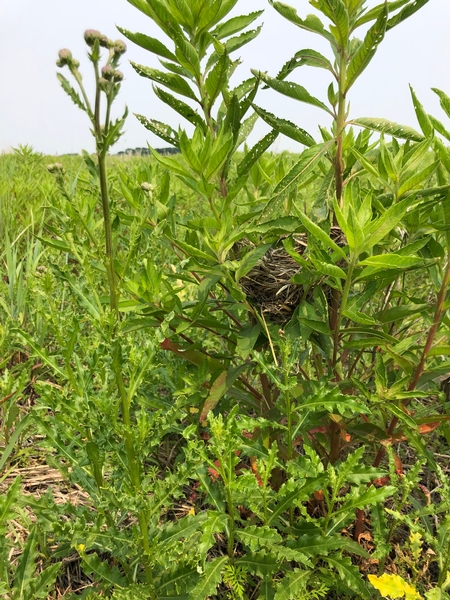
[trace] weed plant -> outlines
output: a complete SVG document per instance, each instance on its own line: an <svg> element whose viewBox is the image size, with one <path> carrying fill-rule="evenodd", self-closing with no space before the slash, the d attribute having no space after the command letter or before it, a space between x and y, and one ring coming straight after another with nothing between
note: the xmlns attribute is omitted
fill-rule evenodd
<svg viewBox="0 0 450 600"><path fill-rule="evenodd" d="M85 581L71 597L233 599L449 598L449 476L436 459L429 440L438 431L445 449L449 446L448 329L450 154L442 139L450 140L446 125L427 112L411 89L420 131L385 120L350 116L348 96L387 33L420 9L427 0L398 0L367 9L363 0L310 0L317 14L304 17L288 5L273 0L270 7L296 27L325 39L331 47L328 57L312 49L300 49L275 76L255 71L234 88L230 77L243 71L235 52L258 36L261 12L229 17L237 0L129 0L161 28L161 40L120 28L121 34L159 58L159 68L132 63L138 74L153 81L155 95L194 126L193 134L138 114L144 126L181 151L175 159L158 154L134 164L108 159L108 153L121 135L127 113L115 120L112 115L122 78L118 65L127 46L90 29L84 34L96 83L94 99L86 95L78 62L67 49L60 52L58 77L65 92L86 115L96 142L95 156L84 155L84 167L71 168L54 161L44 175L41 157L26 148L2 160L2 169L15 169L13 158L51 189L38 221L13 232L11 219L5 228L2 260L8 272L1 283L2 349L1 409L5 492L0 499L0 593L7 598L52 598L63 585L62 564L68 557L79 565ZM32 453L26 442L33 437L39 461L59 470L67 484L83 491L83 501L58 503L50 492L35 500L22 494L20 477L11 482L8 474ZM331 123L318 140L299 126L263 109L265 86L324 111ZM326 99L317 99L290 77L300 66L327 69L331 81ZM306 147L298 156L270 154L270 146L281 133ZM271 131L251 149L245 143L258 117L270 125ZM14 559L9 561L19 522L30 532ZM450 97L436 88L445 117L450 118ZM22 399L32 393L31 406Z"/></svg>

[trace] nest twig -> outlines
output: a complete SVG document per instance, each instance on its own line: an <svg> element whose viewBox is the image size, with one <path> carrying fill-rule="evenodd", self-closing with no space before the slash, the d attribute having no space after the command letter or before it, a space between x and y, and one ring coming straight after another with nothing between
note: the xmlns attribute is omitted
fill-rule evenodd
<svg viewBox="0 0 450 600"><path fill-rule="evenodd" d="M291 318L295 310L304 298L305 290L304 286L292 282L292 278L301 271L302 267L288 253L282 245L281 241L268 250L258 263L241 281L242 288L251 304L256 307L273 322L285 325ZM293 237L295 251L302 256L306 255L308 247L307 234L298 234ZM340 247L345 246L347 242L344 235L339 227L331 227L330 236ZM251 245L247 240L240 243L244 246ZM323 290L328 298L329 288Z"/></svg>

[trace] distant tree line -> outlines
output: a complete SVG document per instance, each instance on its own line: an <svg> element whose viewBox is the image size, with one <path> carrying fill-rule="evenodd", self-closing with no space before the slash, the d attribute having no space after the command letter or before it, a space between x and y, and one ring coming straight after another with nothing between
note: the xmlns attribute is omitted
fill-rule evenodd
<svg viewBox="0 0 450 600"><path fill-rule="evenodd" d="M144 148L132 148L134 149L129 148L124 151L117 152L117 155L122 156L126 155L129 156L146 156L150 154L150 150L146 147ZM171 155L180 153L180 149L172 147L168 147L166 148L156 148L155 151L162 155Z"/></svg>

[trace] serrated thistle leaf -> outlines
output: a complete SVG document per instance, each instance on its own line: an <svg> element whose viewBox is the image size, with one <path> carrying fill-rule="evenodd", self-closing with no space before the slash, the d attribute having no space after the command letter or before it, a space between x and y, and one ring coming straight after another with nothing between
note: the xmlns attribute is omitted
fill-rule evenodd
<svg viewBox="0 0 450 600"><path fill-rule="evenodd" d="M264 547L270 546L281 543L282 539L279 533L273 528L266 526L250 526L236 531L236 537L254 553Z"/></svg>
<svg viewBox="0 0 450 600"><path fill-rule="evenodd" d="M336 569L341 579L351 590L355 591L360 595L357 597L369 600L371 597L370 593L357 567L352 564L349 557L341 558L343 557L329 556L325 556L324 559L330 566Z"/></svg>
<svg viewBox="0 0 450 600"><path fill-rule="evenodd" d="M305 592L308 580L311 575L311 571L307 571L300 569L295 569L287 574L278 585L274 600L291 600L303 597Z"/></svg>
<svg viewBox="0 0 450 600"><path fill-rule="evenodd" d="M389 597L393 599L401 598L405 597L405 600L421 600L421 596L414 587L398 575L388 574L386 573L379 577L372 575L367 575L370 582L380 593L385 598Z"/></svg>
<svg viewBox="0 0 450 600"><path fill-rule="evenodd" d="M213 560L205 565L204 573L200 580L190 594L190 600L205 600L208 596L212 595L216 592L217 586L222 581L222 570L229 560L227 556L223 556Z"/></svg>

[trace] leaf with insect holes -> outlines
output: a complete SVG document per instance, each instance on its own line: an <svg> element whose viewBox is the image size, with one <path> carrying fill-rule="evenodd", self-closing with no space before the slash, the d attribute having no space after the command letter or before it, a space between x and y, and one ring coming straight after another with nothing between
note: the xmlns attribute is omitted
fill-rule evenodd
<svg viewBox="0 0 450 600"><path fill-rule="evenodd" d="M411 2L389 20L387 24L387 31L388 31L402 22L411 16L426 4L430 0L411 0Z"/></svg>
<svg viewBox="0 0 450 600"><path fill-rule="evenodd" d="M369 64L374 56L380 43L384 39L389 11L387 4L379 14L375 24L368 30L364 39L352 57L348 66L347 73L346 90L348 91Z"/></svg>
<svg viewBox="0 0 450 600"><path fill-rule="evenodd" d="M205 82L205 88L208 95L208 106L211 108L221 92L223 91L228 79L228 71L230 63L230 59L225 52L219 59L208 75Z"/></svg>
<svg viewBox="0 0 450 600"><path fill-rule="evenodd" d="M423 141L424 137L414 129L385 119L375 118L359 118L350 120L349 124L357 125L364 128L386 134L394 137L418 142Z"/></svg>
<svg viewBox="0 0 450 600"><path fill-rule="evenodd" d="M291 98L314 106L323 110L332 115L332 113L326 105L318 99L313 96L302 86L294 82L289 82L273 78L264 73L252 70L253 74L260 79L271 88L278 92Z"/></svg>
<svg viewBox="0 0 450 600"><path fill-rule="evenodd" d="M147 129L162 139L166 142L179 149L179 144L178 133L169 126L159 121L153 119L149 119L143 116L144 115L135 114L136 117L141 124Z"/></svg>
<svg viewBox="0 0 450 600"><path fill-rule="evenodd" d="M249 172L252 167L265 152L269 148L279 135L279 131L271 131L254 146L248 152L237 166L237 173L239 178L245 176Z"/></svg>
<svg viewBox="0 0 450 600"><path fill-rule="evenodd" d="M167 105L194 125L199 126L206 132L206 125L196 110L184 102L173 96L169 93L155 85L153 89L156 96ZM169 135L172 137L178 137L176 133L172 128ZM177 144L169 140L167 140L175 146ZM162 136L158 133L156 134L161 136Z"/></svg>
<svg viewBox="0 0 450 600"><path fill-rule="evenodd" d="M297 186L304 181L318 164L330 147L332 142L315 145L305 150L301 155L299 160L282 179L276 186L274 190L271 198L262 211L262 215L266 218L278 210L281 201L288 192L295 186Z"/></svg>
<svg viewBox="0 0 450 600"><path fill-rule="evenodd" d="M164 58L177 62L176 56L160 41L145 34L139 33L134 33L126 29L119 27L116 28L128 39L142 48Z"/></svg>
<svg viewBox="0 0 450 600"><path fill-rule="evenodd" d="M215 594L218 585L222 579L222 570L229 560L227 556L224 556L213 559L212 561L205 564L204 573L195 587L191 592L189 596L190 600L204 600L209 596Z"/></svg>
<svg viewBox="0 0 450 600"><path fill-rule="evenodd" d="M198 101L194 92L184 78L179 75L172 73L167 73L138 64L131 61L132 66L138 74L166 87L179 94L187 97L193 100Z"/></svg>
<svg viewBox="0 0 450 600"><path fill-rule="evenodd" d="M302 29L314 33L318 34L324 37L333 44L335 44L335 40L332 34L329 33L324 27L319 17L314 14L307 15L306 19L301 19L294 8L282 2L271 0L269 0L270 4L285 18Z"/></svg>
<svg viewBox="0 0 450 600"><path fill-rule="evenodd" d="M380 593L383 598L389 597L393 599L400 598L405 598L405 600L420 600L421 596L414 587L398 575L384 573L382 576L368 575L368 578L370 582Z"/></svg>
<svg viewBox="0 0 450 600"><path fill-rule="evenodd" d="M328 59L317 51L310 49L302 49L295 54L292 59L291 59L285 63L276 78L280 80L284 79L297 68L304 65L312 67L321 68L328 70L333 73L334 73L333 67Z"/></svg>
<svg viewBox="0 0 450 600"><path fill-rule="evenodd" d="M349 2L344 2L344 0L310 0L310 4L315 8L319 10L329 18L334 25L330 25L330 30L338 41L341 48L345 48L347 44L348 40L350 26L349 19L349 12L346 5Z"/></svg>
<svg viewBox="0 0 450 600"><path fill-rule="evenodd" d="M235 34L251 24L253 22L260 16L265 12L261 10L260 11L256 11L246 15L241 15L230 19L224 23L218 25L212 33L213 37L220 40Z"/></svg>
<svg viewBox="0 0 450 600"><path fill-rule="evenodd" d="M308 147L314 145L315 141L309 133L288 120L277 117L254 104L252 105L258 116L259 116L274 129L280 133Z"/></svg>

